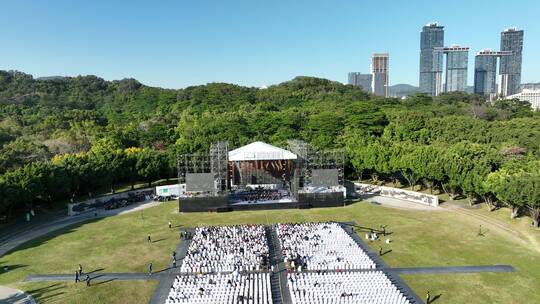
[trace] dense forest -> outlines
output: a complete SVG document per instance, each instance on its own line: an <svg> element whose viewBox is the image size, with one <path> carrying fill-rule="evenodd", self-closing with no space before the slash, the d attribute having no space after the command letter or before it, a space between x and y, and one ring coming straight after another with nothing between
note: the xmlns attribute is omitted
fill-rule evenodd
<svg viewBox="0 0 540 304"><path fill-rule="evenodd" d="M211 143L226 139L233 148L259 139L283 147L288 139L302 139L319 148L345 148L349 178L371 178L373 182L390 181L448 193L452 198L462 194L472 203L484 202L492 208L507 206L514 217L524 213L531 215L537 227L540 215L540 114L533 111L528 103L517 100L500 100L490 104L481 96L463 93L444 94L434 98L421 94L404 99L373 97L354 87L319 78L301 77L266 88L245 87L223 83L214 83L177 90L148 87L133 79L109 81L93 76L63 77L36 79L25 73L0 71L0 214L8 216L37 204L52 205L67 198L76 199L98 189L121 183L150 182L176 176L175 154L186 152L206 151Z"/></svg>

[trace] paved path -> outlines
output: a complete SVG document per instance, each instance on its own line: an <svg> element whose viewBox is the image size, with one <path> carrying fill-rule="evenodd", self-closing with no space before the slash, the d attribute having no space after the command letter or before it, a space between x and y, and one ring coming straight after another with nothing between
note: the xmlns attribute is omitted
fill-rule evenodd
<svg viewBox="0 0 540 304"><path fill-rule="evenodd" d="M372 194L364 194L359 197L361 200L376 204L392 207L400 209L416 210L421 211L446 211L446 209L439 207L430 206L405 200Z"/></svg>
<svg viewBox="0 0 540 304"><path fill-rule="evenodd" d="M20 233L3 240L0 244L0 257L1 257L18 246L33 239L40 237L53 232L59 229L78 223L94 219L123 214L137 211L155 206L159 204L159 202L149 201L145 201L122 208L110 210L102 210L98 211L98 216L96 217L93 212L89 212L74 216L66 216L56 220L44 224L29 230Z"/></svg>
<svg viewBox="0 0 540 304"><path fill-rule="evenodd" d="M509 265L495 265L491 266L458 266L436 267L422 267L400 268L392 268L387 269L397 274L437 274L460 273L471 273L494 272L516 272L515 268Z"/></svg>
<svg viewBox="0 0 540 304"><path fill-rule="evenodd" d="M288 303L292 303L291 294L287 282L287 272L285 266L284 260L280 243L276 233L274 225L267 225L267 233L269 248L271 254L271 258L270 263L274 266L273 270L271 274L271 286L273 301L273 303L277 304Z"/></svg>
<svg viewBox="0 0 540 304"><path fill-rule="evenodd" d="M19 304L36 304L36 303L32 296L23 292L19 290L3 286L0 286L0 303Z"/></svg>
<svg viewBox="0 0 540 304"><path fill-rule="evenodd" d="M173 269L171 264L170 266L171 268L165 271L161 278L159 283L150 300L149 304L161 304L165 303L166 299L169 294L171 286L172 286L177 275L179 275L181 267L187 253L191 239L183 239L177 246L176 251L177 263L177 267ZM186 229L182 229L181 231L186 231L190 233L190 235L194 235L195 229L191 228Z"/></svg>

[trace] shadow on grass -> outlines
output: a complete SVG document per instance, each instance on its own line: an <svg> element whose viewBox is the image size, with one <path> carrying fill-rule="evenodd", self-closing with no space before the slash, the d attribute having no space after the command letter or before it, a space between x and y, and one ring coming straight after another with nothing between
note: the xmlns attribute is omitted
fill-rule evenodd
<svg viewBox="0 0 540 304"><path fill-rule="evenodd" d="M83 225L100 221L105 218L89 218L89 219L66 226L45 234L32 239L12 249L5 253L5 255L11 254L17 251L22 250L30 249L36 247L38 247L59 236L75 232L77 228Z"/></svg>
<svg viewBox="0 0 540 304"><path fill-rule="evenodd" d="M380 256L384 256L385 255L392 252L392 249L382 252Z"/></svg>
<svg viewBox="0 0 540 304"><path fill-rule="evenodd" d="M89 272L84 273L84 275L89 274L91 274L105 270L105 268L98 268L100 269L96 269Z"/></svg>
<svg viewBox="0 0 540 304"><path fill-rule="evenodd" d="M163 238L156 240L152 241L152 243L157 243L165 240L168 238Z"/></svg>
<svg viewBox="0 0 540 304"><path fill-rule="evenodd" d="M95 283L90 286L96 286L102 284L103 284L117 280L115 279L117 278L113 278L106 280Z"/></svg>
<svg viewBox="0 0 540 304"><path fill-rule="evenodd" d="M2 274L15 270L15 269L27 267L29 265L19 264L6 264L2 262L0 262L0 274Z"/></svg>
<svg viewBox="0 0 540 304"><path fill-rule="evenodd" d="M56 292L56 290L57 291L64 288L63 284L59 283L54 283L54 284L44 287L31 290L28 290L27 293L31 294L38 302L42 302L49 299L62 295L65 292ZM50 292L55 292L57 293L55 293L47 295L44 294L48 293L52 293ZM7 303L12 303L8 301Z"/></svg>
<svg viewBox="0 0 540 304"><path fill-rule="evenodd" d="M440 294L435 296L434 295L433 299L431 299L429 303L433 303L440 298L441 298L442 294Z"/></svg>

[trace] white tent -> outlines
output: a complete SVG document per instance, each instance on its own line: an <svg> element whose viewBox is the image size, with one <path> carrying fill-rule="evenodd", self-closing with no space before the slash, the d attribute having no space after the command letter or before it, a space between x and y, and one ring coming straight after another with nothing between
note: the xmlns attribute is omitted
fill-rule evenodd
<svg viewBox="0 0 540 304"><path fill-rule="evenodd" d="M286 160L297 159L297 156L291 152L287 150L277 147L261 142L253 142L253 143L246 145L236 149L229 152L228 156L230 161L243 161L266 160Z"/></svg>

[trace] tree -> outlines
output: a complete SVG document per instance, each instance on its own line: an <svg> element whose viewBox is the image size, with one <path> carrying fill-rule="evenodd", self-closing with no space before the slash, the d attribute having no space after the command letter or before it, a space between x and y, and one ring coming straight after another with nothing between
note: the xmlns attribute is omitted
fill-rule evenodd
<svg viewBox="0 0 540 304"><path fill-rule="evenodd" d="M433 144L431 145L425 145L417 147L415 150L416 155L414 165L414 170L418 175L418 176L423 182L425 186L429 188L431 194L433 194L433 187L438 183L443 182L445 178L444 171L444 158L443 156L446 148L439 144Z"/></svg>
<svg viewBox="0 0 540 304"><path fill-rule="evenodd" d="M445 174L448 178L447 185L453 191L460 189L466 195L471 205L472 205L476 196L483 194L483 188L482 184L489 173L495 171L500 164L502 159L496 150L491 147L468 143L464 142L451 146L445 155L445 167L444 165Z"/></svg>
<svg viewBox="0 0 540 304"><path fill-rule="evenodd" d="M140 153L138 153L137 158L136 165L136 169L138 176L139 176L147 181L149 188L151 185L152 181L158 179L162 173L166 172L167 168L167 155L162 152L158 152L147 149L145 149Z"/></svg>

